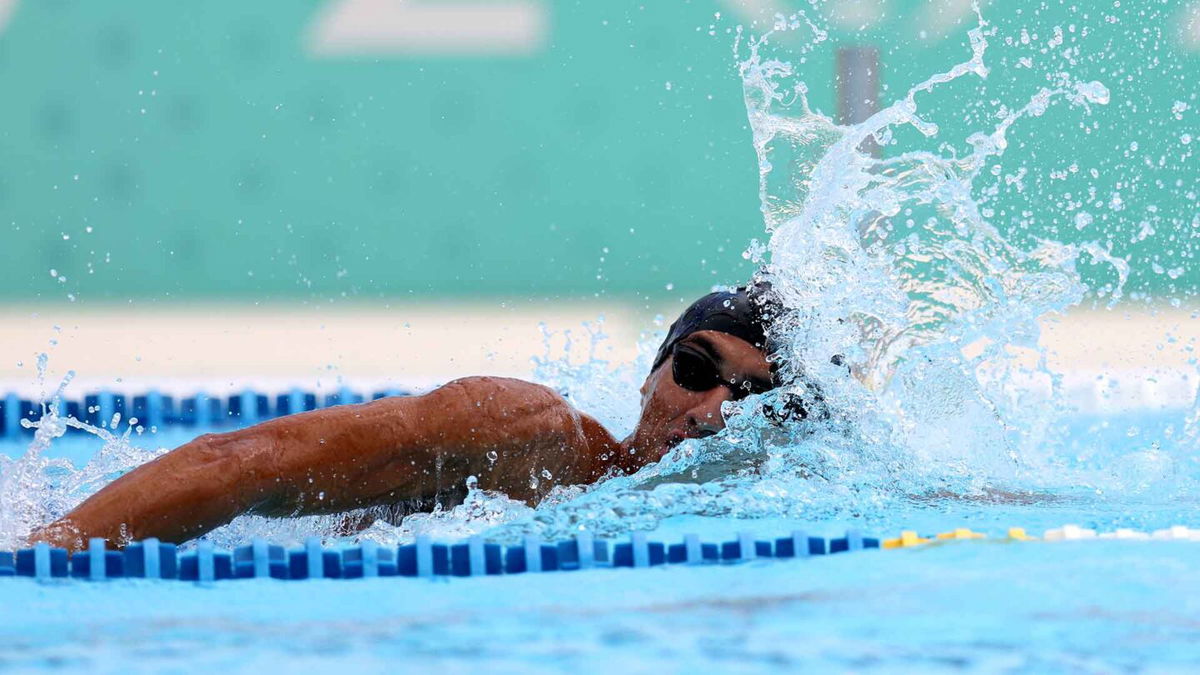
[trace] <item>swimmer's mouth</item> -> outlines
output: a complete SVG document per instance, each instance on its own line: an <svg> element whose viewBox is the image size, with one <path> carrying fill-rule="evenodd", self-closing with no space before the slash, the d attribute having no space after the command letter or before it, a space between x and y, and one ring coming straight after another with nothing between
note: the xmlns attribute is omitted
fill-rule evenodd
<svg viewBox="0 0 1200 675"><path fill-rule="evenodd" d="M668 437L667 442L667 449L673 448L681 443L685 440L696 438L697 439L715 435L719 432L711 429L700 429L689 433L689 432L676 431L671 433Z"/></svg>

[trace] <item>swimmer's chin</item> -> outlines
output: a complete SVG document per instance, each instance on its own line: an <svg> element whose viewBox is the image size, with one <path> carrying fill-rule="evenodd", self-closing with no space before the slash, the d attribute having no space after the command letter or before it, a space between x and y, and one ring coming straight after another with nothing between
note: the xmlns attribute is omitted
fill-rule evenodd
<svg viewBox="0 0 1200 675"><path fill-rule="evenodd" d="M632 461L631 465L621 467L628 473L636 472L641 467L659 462L686 440L703 437L703 435L691 434L681 431L670 432L659 442L647 442L644 438L642 443L633 442L629 456L636 459Z"/></svg>
<svg viewBox="0 0 1200 675"><path fill-rule="evenodd" d="M686 441L690 440L703 438L712 434L690 433L683 431L669 432L669 434L654 458L654 462L660 460L672 451L676 449Z"/></svg>
<svg viewBox="0 0 1200 675"><path fill-rule="evenodd" d="M631 444L626 451L621 453L622 460L618 466L627 475L635 473L642 468L660 461L682 441L676 441L672 435L660 443L652 443Z"/></svg>

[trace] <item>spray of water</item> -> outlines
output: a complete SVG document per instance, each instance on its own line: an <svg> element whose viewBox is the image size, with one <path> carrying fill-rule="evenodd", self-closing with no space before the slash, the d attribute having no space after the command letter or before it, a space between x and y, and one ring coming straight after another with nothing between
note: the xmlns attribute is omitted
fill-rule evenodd
<svg viewBox="0 0 1200 675"><path fill-rule="evenodd" d="M41 418L35 424L22 419L23 424L34 429L34 437L23 456L16 460L0 455L0 548L12 548L22 543L24 538L33 528L51 521L66 513L80 501L131 468L154 458L166 450L151 451L136 447L130 440L131 433L143 431L135 419L125 420L124 431L119 433L123 422L119 413L97 427L71 417L59 416L59 406L63 393L74 377L74 372L70 371L43 405ZM103 444L82 469L78 469L67 459L46 457L45 453L56 440L64 436L69 428L91 434ZM38 378L44 383L48 354L38 356Z"/></svg>
<svg viewBox="0 0 1200 675"><path fill-rule="evenodd" d="M939 127L921 117L919 99L934 89L961 78L985 78L989 28L983 19L969 32L970 58L910 89L906 95L859 124L841 127L809 107L805 87L790 62L771 53L772 40L787 31L812 31L816 43L827 33L804 16L778 20L773 30L759 37L738 36L740 70L759 169L761 207L770 243L753 243L745 255L761 265L789 311L772 329L792 385L730 409L728 430L717 438L686 443L660 463L577 496L552 501L502 533L536 530L559 536L581 528L607 533L652 526L663 518L681 514L808 517L881 514L899 502L930 494L982 495L990 491L1043 489L1054 457L1054 423L1062 413L1060 381L1039 350L1039 318L1079 303L1088 293L1075 268L1082 255L1113 266L1118 278L1108 295L1119 300L1129 267L1097 244L1069 245L1045 240L1029 251L1008 242L983 214L976 186L983 169L1007 149L1009 129L1061 102L1085 114L1110 98L1103 84L1062 78L1057 86L1040 89L1020 107L998 109L995 124L964 139L971 150L962 156L925 147L898 148L896 131L911 126L924 140L936 138ZM807 396L820 389L830 418L779 427L762 412L781 396ZM871 139L888 150L882 159L863 149Z"/></svg>

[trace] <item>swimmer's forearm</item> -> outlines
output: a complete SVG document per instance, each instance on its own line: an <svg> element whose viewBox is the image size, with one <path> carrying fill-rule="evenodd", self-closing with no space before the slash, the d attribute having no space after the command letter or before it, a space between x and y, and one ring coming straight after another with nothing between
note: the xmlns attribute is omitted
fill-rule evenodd
<svg viewBox="0 0 1200 675"><path fill-rule="evenodd" d="M570 427L568 408L554 394L531 385L478 378L457 382L420 397L385 399L362 405L337 407L283 418L231 433L203 436L135 470L102 489L62 519L31 537L76 549L89 537L103 537L114 543L150 537L179 542L194 538L245 513L280 516L332 513L360 507L435 496L441 489L461 485L469 475L479 476L481 488L501 490L518 499L535 500L550 484L529 479L551 470L557 483L590 480L590 466L583 465L566 449L581 442L546 432Z"/></svg>
<svg viewBox="0 0 1200 675"><path fill-rule="evenodd" d="M420 408L419 398L386 400L358 406L347 406L287 417L229 433L205 435L129 472L87 499L71 513L30 537L74 549L91 537L102 537L114 543L151 537L180 542L199 536L245 513L279 516L334 512L372 503L376 493L396 489L394 470L382 484L378 472L387 468L379 465L407 454L404 450L421 436L410 429L403 408ZM426 462L409 457L413 469Z"/></svg>
<svg viewBox="0 0 1200 675"><path fill-rule="evenodd" d="M34 533L30 540L44 541L73 550L82 548L87 539L99 536L114 544L155 536L166 541L183 542L229 521L242 512L239 481L243 474L242 459L226 445L213 445L214 436L203 436L122 476L90 497L63 518ZM243 432L234 432L242 436L251 436Z"/></svg>

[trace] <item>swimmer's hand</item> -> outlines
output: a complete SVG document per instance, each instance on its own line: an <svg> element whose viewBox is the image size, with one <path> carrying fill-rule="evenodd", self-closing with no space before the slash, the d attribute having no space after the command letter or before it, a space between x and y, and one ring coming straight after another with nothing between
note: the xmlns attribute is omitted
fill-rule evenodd
<svg viewBox="0 0 1200 675"><path fill-rule="evenodd" d="M590 482L596 478L598 458L612 451L616 442L593 420L575 410L549 388L511 379L481 377L458 380L422 396L386 398L363 404L334 407L281 418L234 432L204 435L118 478L59 520L31 533L30 539L76 550L92 537L103 537L114 545L150 537L183 543L246 513L277 517L333 513L413 499L428 499L475 476L481 489L502 491L514 499L536 502L554 485Z"/></svg>

